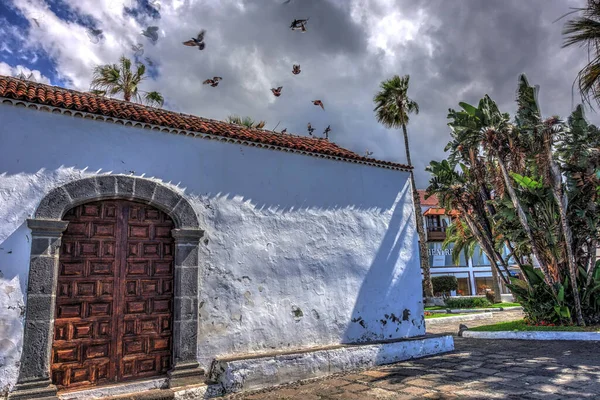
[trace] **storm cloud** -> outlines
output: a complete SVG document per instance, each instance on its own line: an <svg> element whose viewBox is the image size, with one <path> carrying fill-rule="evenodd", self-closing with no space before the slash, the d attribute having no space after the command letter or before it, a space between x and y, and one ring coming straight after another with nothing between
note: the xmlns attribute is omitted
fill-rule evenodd
<svg viewBox="0 0 600 400"><path fill-rule="evenodd" d="M1 10L0 72L16 75L20 71L34 71L36 77L79 90L88 90L94 64L116 63L121 53L133 57L132 45L143 43L144 58L151 59L150 78L142 83L142 89L160 91L166 99L165 108L220 120L231 114L248 115L267 122L266 127L306 135L306 124L311 121L318 135L331 124L330 140L361 154L368 148L377 159L405 162L403 142L399 131L384 129L375 119L372 99L381 81L395 74L411 76L410 97L420 104L421 113L411 116L409 133L418 186L425 187L429 178L424 170L430 160L444 158L443 149L449 138L446 116L449 108L457 108L459 100L475 104L486 93L496 100L504 111L514 113L517 76L526 73L530 82L541 86L540 99L543 113L567 116L579 99L572 91L573 79L586 61L586 50L577 48L561 49L563 20L553 22L573 7L584 6L585 0L426 0L292 0L284 5L282 0L174 0L170 1L128 0L5 0ZM200 29L206 29L205 50L183 46L181 42L195 36ZM150 25L160 26L159 39L155 45L139 33ZM290 30L289 25L294 18L309 18L305 34ZM85 33L88 27L103 29L104 39L95 45ZM203 86L201 81L214 76L224 77L218 87ZM274 98L269 88L283 86L282 97ZM293 76L291 64L301 64L302 74ZM325 110L311 104L314 99L323 99ZM598 116L588 112L589 119L597 124Z"/></svg>

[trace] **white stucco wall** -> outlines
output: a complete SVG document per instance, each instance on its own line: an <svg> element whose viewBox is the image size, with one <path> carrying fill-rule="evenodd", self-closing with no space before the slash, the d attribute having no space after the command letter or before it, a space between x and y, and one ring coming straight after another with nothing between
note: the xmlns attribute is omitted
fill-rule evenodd
<svg viewBox="0 0 600 400"><path fill-rule="evenodd" d="M31 217L42 197L55 187L91 174L122 173L154 179L169 185L189 199L198 215L209 242L201 250L208 266L200 271L198 360L205 369L216 356L413 336L425 333L417 243L408 173L369 166L164 133L58 115L0 104L0 289L14 287L9 297L0 293L0 333L10 332L10 337L0 337L0 368L10 372L0 375L0 387L14 384L17 357L4 356L4 348L20 353L22 329L20 313L14 313L14 305L24 301L22 293L26 293L30 239L26 218Z"/></svg>

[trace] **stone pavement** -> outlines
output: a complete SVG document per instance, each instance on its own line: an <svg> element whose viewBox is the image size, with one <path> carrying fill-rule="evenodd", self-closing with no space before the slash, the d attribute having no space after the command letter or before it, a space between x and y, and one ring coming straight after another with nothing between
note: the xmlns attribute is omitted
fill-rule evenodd
<svg viewBox="0 0 600 400"><path fill-rule="evenodd" d="M600 398L600 343L595 342L499 340L495 341L455 337L455 352L403 362L354 373L337 375L326 378L283 386L273 390L233 395L228 399L265 400L285 399L304 400L333 399L519 399L542 399L547 400L585 398ZM436 326L436 334L450 330L455 334L459 326ZM504 312L496 314L500 320L511 317ZM521 313L515 313L512 318L519 318Z"/></svg>

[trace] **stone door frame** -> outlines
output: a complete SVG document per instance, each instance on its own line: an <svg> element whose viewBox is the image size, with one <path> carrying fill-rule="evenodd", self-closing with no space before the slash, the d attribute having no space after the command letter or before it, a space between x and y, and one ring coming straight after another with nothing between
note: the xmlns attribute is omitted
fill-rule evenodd
<svg viewBox="0 0 600 400"><path fill-rule="evenodd" d="M24 339L18 380L14 391L9 394L9 399L56 398L57 388L52 384L50 372L55 312L55 305L61 238L69 223L61 218L70 208L89 202L110 199L130 200L148 204L168 214L176 224L172 234L175 244L173 327L173 367L169 374L170 387L176 386L204 373L197 362L198 302L198 276L200 241L204 234L194 209L183 196L162 184L148 179L123 175L98 175L73 181L53 189L41 201L32 219L26 220L31 232L31 251L27 293Z"/></svg>

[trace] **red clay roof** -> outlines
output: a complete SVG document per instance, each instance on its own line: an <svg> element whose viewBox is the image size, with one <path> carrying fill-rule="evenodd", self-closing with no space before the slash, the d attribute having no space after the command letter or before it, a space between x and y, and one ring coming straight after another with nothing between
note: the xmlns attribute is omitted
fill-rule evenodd
<svg viewBox="0 0 600 400"><path fill-rule="evenodd" d="M368 158L338 146L328 140L285 134L275 133L271 131L249 128L221 121L207 119L146 106L136 103L97 96L93 94L81 92L0 75L0 97L22 100L27 102L74 110L116 118L218 136L309 152L339 157L345 159L366 162L388 167L408 170L413 167L402 164Z"/></svg>
<svg viewBox="0 0 600 400"><path fill-rule="evenodd" d="M433 195L425 200L425 193L426 191L422 189L418 189L418 194L419 192L420 198L421 206L433 207L437 207L439 206L439 202L436 196L434 195Z"/></svg>
<svg viewBox="0 0 600 400"><path fill-rule="evenodd" d="M447 211L443 208L433 207L428 209L422 214L425 216L429 216L429 215L433 216L438 215L443 215L458 216L460 213L456 210L451 210L448 214Z"/></svg>

